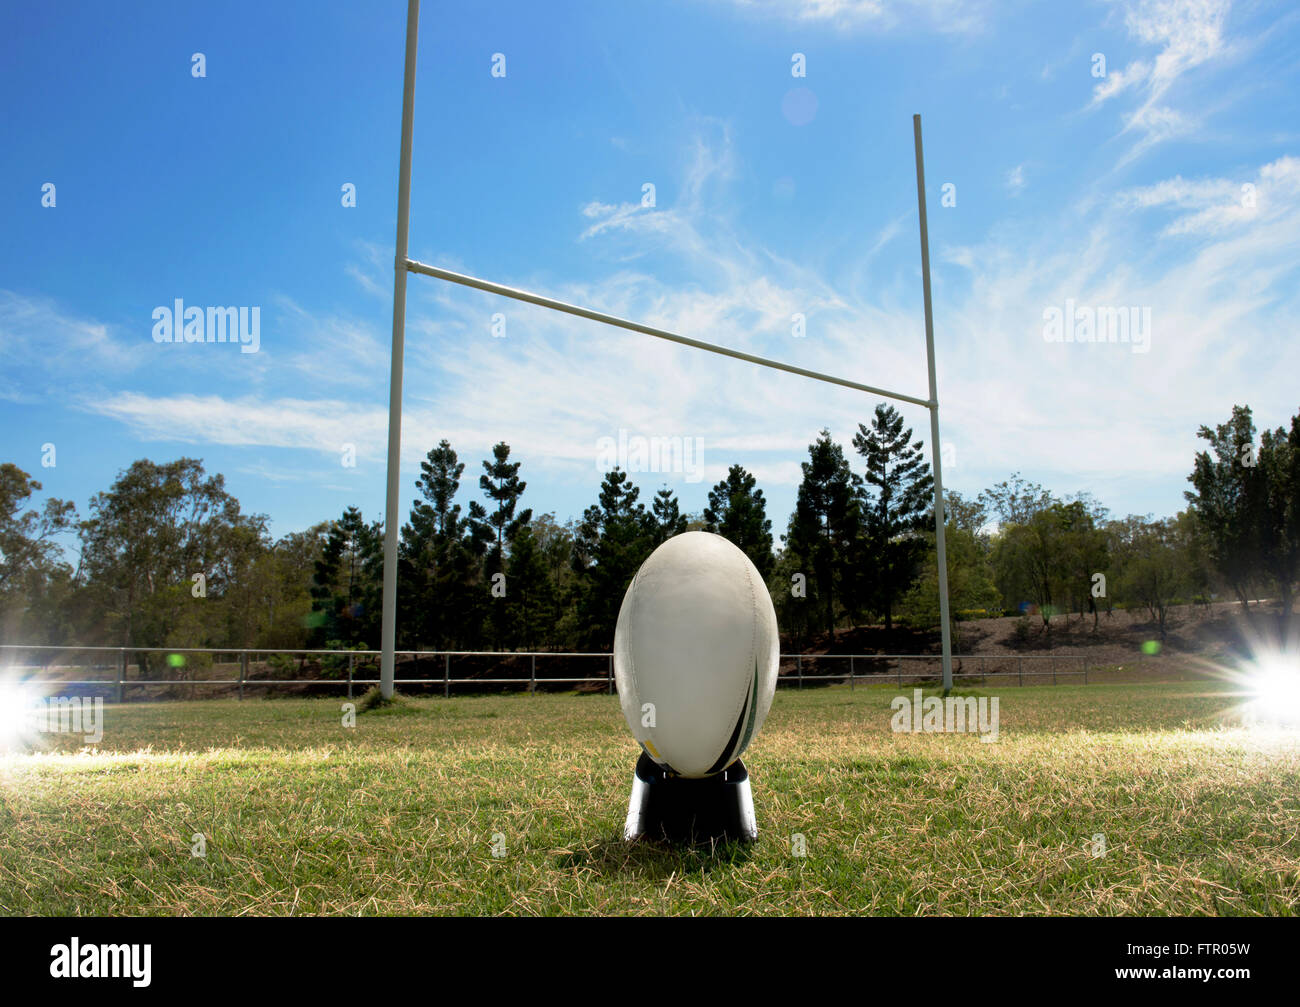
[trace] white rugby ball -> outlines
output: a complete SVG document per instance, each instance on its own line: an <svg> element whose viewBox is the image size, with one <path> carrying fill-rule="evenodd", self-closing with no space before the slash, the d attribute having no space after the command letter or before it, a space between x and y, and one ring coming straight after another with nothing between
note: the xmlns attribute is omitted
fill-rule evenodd
<svg viewBox="0 0 1300 1007"><path fill-rule="evenodd" d="M740 757L760 728L770 708L778 676L779 638L774 604L758 570L742 550L720 535L694 531L680 534L661 544L643 563L623 598L615 633L614 670L624 716L634 737L657 764L683 777L700 778L719 773Z"/></svg>

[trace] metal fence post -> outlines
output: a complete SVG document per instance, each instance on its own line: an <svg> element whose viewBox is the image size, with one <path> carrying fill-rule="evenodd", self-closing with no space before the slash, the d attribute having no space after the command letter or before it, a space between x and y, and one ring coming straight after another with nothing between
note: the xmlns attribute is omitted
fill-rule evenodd
<svg viewBox="0 0 1300 1007"><path fill-rule="evenodd" d="M800 653L797 657L797 685L799 689L802 689L803 680L802 667L802 656Z"/></svg>
<svg viewBox="0 0 1300 1007"><path fill-rule="evenodd" d="M445 654L444 671L444 698L449 698L450 692L449 693L450 683L449 673L450 657L450 653Z"/></svg>
<svg viewBox="0 0 1300 1007"><path fill-rule="evenodd" d="M851 692L854 688L855 672L855 659L853 655L850 655L850 674L849 679Z"/></svg>
<svg viewBox="0 0 1300 1007"><path fill-rule="evenodd" d="M613 668L614 659L612 653L608 658L607 677L607 695L613 695L615 691L614 686L614 666Z"/></svg>
<svg viewBox="0 0 1300 1007"><path fill-rule="evenodd" d="M126 653L124 649L119 649L118 656L118 703L122 705L125 701Z"/></svg>
<svg viewBox="0 0 1300 1007"><path fill-rule="evenodd" d="M1018 684L1023 687L1023 657L1018 657Z"/></svg>
<svg viewBox="0 0 1300 1007"><path fill-rule="evenodd" d="M535 655L530 658L530 675L529 688L530 694L535 694L536 688L535 660Z"/></svg>
<svg viewBox="0 0 1300 1007"><path fill-rule="evenodd" d="M354 663L354 656L349 652L348 663L348 675L347 696L350 701L353 697L353 685Z"/></svg>
<svg viewBox="0 0 1300 1007"><path fill-rule="evenodd" d="M247 676L248 662L248 655L246 651L240 651L240 658L239 687L239 700L244 700L244 687Z"/></svg>

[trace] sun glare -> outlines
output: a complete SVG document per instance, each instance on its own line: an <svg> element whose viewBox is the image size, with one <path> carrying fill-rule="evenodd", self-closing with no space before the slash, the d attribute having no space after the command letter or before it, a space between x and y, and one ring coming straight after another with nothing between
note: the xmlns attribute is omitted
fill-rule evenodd
<svg viewBox="0 0 1300 1007"><path fill-rule="evenodd" d="M16 683L0 681L0 749L8 748L25 742L31 731L33 696L29 690Z"/></svg>
<svg viewBox="0 0 1300 1007"><path fill-rule="evenodd" d="M1247 671L1245 679L1252 698L1250 704L1251 712L1261 720L1279 721L1290 724L1300 724L1300 654L1277 653L1264 656L1256 661Z"/></svg>

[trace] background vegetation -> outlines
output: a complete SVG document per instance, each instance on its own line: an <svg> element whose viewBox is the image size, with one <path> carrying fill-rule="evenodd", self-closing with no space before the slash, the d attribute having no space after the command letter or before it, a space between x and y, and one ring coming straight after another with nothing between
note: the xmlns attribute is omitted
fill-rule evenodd
<svg viewBox="0 0 1300 1007"><path fill-rule="evenodd" d="M619 468L606 473L596 501L574 520L525 508L527 484L508 444L499 443L477 473L478 498L459 505L467 467L445 439L426 453L416 485L420 493L400 533L398 640L400 649L608 649L625 587L644 558L664 539L693 527L721 533L744 550L768 580L788 646L799 648L848 627L876 623L934 628L939 622L931 475L923 447L893 408L881 404L845 450L825 430L809 447L794 511L775 537L762 488L739 464L711 490L701 515L682 514L673 490L665 487L647 502ZM251 515L196 458L136 462L91 501L84 517L66 500L39 500L40 482L11 463L0 466L0 643L128 646L376 649L379 645L383 528L350 506L336 519L272 541L263 515ZM1300 567L1300 420L1257 437L1249 407L1236 407L1226 423L1199 432L1207 447L1193 458L1187 510L1170 517L1112 516L1090 494L1062 497L1015 474L972 499L948 492L945 512L953 620L1023 612L1050 633L1053 615L1073 613L1093 623L1115 606L1143 609L1163 636L1172 604L1271 597L1289 614ZM74 535L77 548L67 552L57 542Z"/></svg>

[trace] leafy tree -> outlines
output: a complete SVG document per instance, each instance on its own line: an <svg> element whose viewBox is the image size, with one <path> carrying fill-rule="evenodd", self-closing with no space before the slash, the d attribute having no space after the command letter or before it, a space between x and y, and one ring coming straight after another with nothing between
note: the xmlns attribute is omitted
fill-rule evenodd
<svg viewBox="0 0 1300 1007"><path fill-rule="evenodd" d="M731 465L726 480L718 482L708 493L708 505L703 511L704 529L726 538L747 554L765 580L770 576L774 565L772 526L766 515L766 502L762 490L756 488L756 478L741 465Z"/></svg>
<svg viewBox="0 0 1300 1007"><path fill-rule="evenodd" d="M891 629L894 603L915 578L926 544L920 533L924 528L930 499L933 492L933 480L924 457L922 441L912 442L912 430L904 427L903 416L890 405L877 404L870 428L861 423L852 443L866 463L865 484L875 489L863 492L865 552L860 554L859 570L873 572L873 600L884 613L887 630Z"/></svg>
<svg viewBox="0 0 1300 1007"><path fill-rule="evenodd" d="M991 557L995 580L1004 600L1004 608L1013 609L1028 599L1037 604L1044 627L1050 629L1050 616L1073 609L1092 611L1095 631L1099 612L1092 591L1094 574L1108 570L1108 536L1103 527L1107 511L1085 492L1067 500L1059 500L1039 484L1026 482L1017 472L1011 478L980 494L977 503L999 516L999 527L992 541Z"/></svg>
<svg viewBox="0 0 1300 1007"><path fill-rule="evenodd" d="M815 606L815 598L810 599L805 592L796 592L796 576L804 577L806 590L807 567L791 549L785 547L773 559L773 568L767 582L777 615L779 628L790 637L796 648L801 650L814 630L820 610Z"/></svg>
<svg viewBox="0 0 1300 1007"><path fill-rule="evenodd" d="M982 497L971 501L959 492L949 489L944 489L946 523L971 532L983 543L986 549L990 538L985 529L989 522L988 511Z"/></svg>
<svg viewBox="0 0 1300 1007"><path fill-rule="evenodd" d="M1108 527L1116 547L1113 582L1116 592L1129 604L1146 608L1163 639L1167 639L1171 605L1196 587L1196 554L1191 538L1193 528L1185 513L1175 517L1158 520L1133 515Z"/></svg>
<svg viewBox="0 0 1300 1007"><path fill-rule="evenodd" d="M263 524L256 526L246 523L235 525L226 531L215 570L216 579L227 587L216 597L211 597L207 606L188 606L187 611L196 625L205 625L210 629L224 624L221 640L230 645L248 647L254 644L267 613L265 608L279 592L276 558Z"/></svg>
<svg viewBox="0 0 1300 1007"><path fill-rule="evenodd" d="M977 499L989 513L996 514L1001 524L1027 525L1034 515L1050 507L1054 500L1053 495L1038 484L1028 482L1021 477L1019 472L1014 472L1010 478L981 493Z"/></svg>
<svg viewBox="0 0 1300 1007"><path fill-rule="evenodd" d="M1106 511L1095 503L1090 496L1085 495L1054 506L1054 512L1059 522L1058 547L1060 551L1055 558L1056 571L1060 579L1061 599L1071 601L1071 610L1078 610L1082 619L1085 606L1094 617L1093 632L1098 630L1099 611L1093 592L1094 574L1104 574L1109 565L1107 538L1101 526L1105 519Z"/></svg>
<svg viewBox="0 0 1300 1007"><path fill-rule="evenodd" d="M20 636L30 641L29 632L34 628L28 615L38 615L38 622L53 618L62 606L53 599L66 597L71 585L71 568L63 561L55 536L74 527L76 513L73 503L49 498L40 509L26 507L27 501L43 487L26 472L10 462L0 466L0 634L5 638Z"/></svg>
<svg viewBox="0 0 1300 1007"><path fill-rule="evenodd" d="M1057 604L1061 589L1067 578L1066 570L1069 545L1067 536L1072 517L1061 501L1054 501L1049 507L1032 513L1024 523L1011 523L1001 526L993 542L992 559L997 583L1010 608L1018 601L1028 599L1037 604L1044 627L1050 629L1050 617L1059 611Z"/></svg>
<svg viewBox="0 0 1300 1007"><path fill-rule="evenodd" d="M957 625L963 611L983 610L991 614L999 613L1001 598L994 581L989 534L984 530L989 520L984 505L978 500L969 500L957 491L945 489L945 537L947 556L950 617L954 639L958 638ZM941 620L938 578L937 550L934 531L928 530L924 533L927 549L917 581L903 597L901 604L911 619L932 626L938 626Z"/></svg>
<svg viewBox="0 0 1300 1007"><path fill-rule="evenodd" d="M578 601L580 590L579 578L574 568L575 542L578 524L571 520L562 525L556 522L554 514L544 514L534 518L530 527L545 568L551 608L550 618L546 620L543 638L547 645L571 649L578 645Z"/></svg>
<svg viewBox="0 0 1300 1007"><path fill-rule="evenodd" d="M987 548L980 542L978 533L952 519L945 527L945 541L947 557L950 625L954 638L958 637L956 624L961 620L963 611L982 610L994 615L1000 611L1000 596L994 581ZM924 536L931 547L921 567L921 571L915 583L903 597L901 605L912 619L930 626L938 626L941 622L937 554L934 544L935 534L928 531Z"/></svg>
<svg viewBox="0 0 1300 1007"><path fill-rule="evenodd" d="M55 647L86 639L95 639L96 613L90 605L80 578L68 564L60 562L48 567L37 567L28 571L19 590L9 598L8 607L1 614L0 641ZM55 652L45 652L36 658L43 663L55 661Z"/></svg>
<svg viewBox="0 0 1300 1007"><path fill-rule="evenodd" d="M1176 538L1185 556L1187 581L1187 588L1192 594L1192 601L1209 605L1212 593L1213 573L1204 535L1193 513L1185 509L1174 517L1177 524Z"/></svg>
<svg viewBox="0 0 1300 1007"><path fill-rule="evenodd" d="M252 645L265 648L302 649L308 646L312 601L310 590L316 562L322 557L330 526L330 522L321 522L301 532L289 533L257 556L239 594L247 598L246 607L249 623L232 632L231 640L252 638Z"/></svg>
<svg viewBox="0 0 1300 1007"><path fill-rule="evenodd" d="M26 472L11 463L4 463L0 468L0 594L9 591L20 582L26 572L34 568L48 568L59 563L59 549L53 537L72 528L75 517L75 506L71 503L52 498L47 500L42 509L22 509L33 494L43 487Z"/></svg>
<svg viewBox="0 0 1300 1007"><path fill-rule="evenodd" d="M109 490L95 495L90 502L90 517L79 524L88 603L98 607L105 632L125 646L169 646L202 645L214 643L216 607L202 609L202 619L195 615L199 608L235 589L241 554L255 541L265 541L265 516L241 514L239 502L226 491L222 475L207 476L199 459L183 458L161 465L142 458L120 474ZM206 577L205 598L194 597L192 575L201 573Z"/></svg>
<svg viewBox="0 0 1300 1007"><path fill-rule="evenodd" d="M1087 500L1059 501L1049 496L1047 506L1019 512L1029 516L1021 523L1002 523L993 541L992 557L995 579L1009 608L1014 608L1019 601L1031 600L1037 604L1044 627L1050 629L1052 615L1069 611L1068 604L1077 607L1090 606L1096 620L1096 606L1091 594L1093 574L1107 570L1108 563L1106 535L1098 526Z"/></svg>

